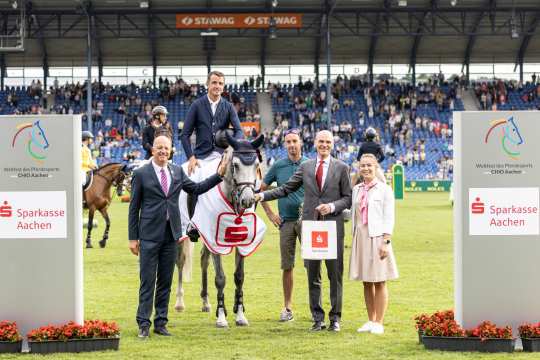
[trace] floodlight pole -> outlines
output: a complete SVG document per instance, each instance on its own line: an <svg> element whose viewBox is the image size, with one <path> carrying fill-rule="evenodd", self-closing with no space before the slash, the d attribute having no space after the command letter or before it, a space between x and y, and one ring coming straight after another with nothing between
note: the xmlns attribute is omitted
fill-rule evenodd
<svg viewBox="0 0 540 360"><path fill-rule="evenodd" d="M326 91L326 95L327 105L326 103L327 111L327 122L328 130L332 131L331 130L332 120L332 103L331 80L331 45L330 22L330 11L328 11L328 7L327 5L326 28L326 36L327 68Z"/></svg>
<svg viewBox="0 0 540 360"><path fill-rule="evenodd" d="M88 21L87 38L87 118L88 130L93 132L92 107L92 72L91 74L92 66L92 52L91 25L92 27L91 21L91 17L88 10L89 9L85 9Z"/></svg>

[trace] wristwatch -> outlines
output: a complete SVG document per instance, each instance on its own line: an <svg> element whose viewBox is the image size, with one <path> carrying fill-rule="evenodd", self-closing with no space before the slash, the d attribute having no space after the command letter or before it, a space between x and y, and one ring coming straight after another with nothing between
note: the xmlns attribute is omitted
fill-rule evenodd
<svg viewBox="0 0 540 360"><path fill-rule="evenodd" d="M391 241L392 240L389 239L385 240L385 244L387 244L387 245L391 243Z"/></svg>

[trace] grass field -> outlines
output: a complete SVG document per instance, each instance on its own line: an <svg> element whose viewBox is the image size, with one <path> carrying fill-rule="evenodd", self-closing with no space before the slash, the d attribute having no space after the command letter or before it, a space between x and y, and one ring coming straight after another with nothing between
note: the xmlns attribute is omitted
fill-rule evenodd
<svg viewBox="0 0 540 360"><path fill-rule="evenodd" d="M366 320L361 283L348 281L347 273L350 247L346 247L342 328L341 333L309 333L310 317L307 299L307 282L305 272L297 257L294 299L295 322L281 324L277 321L282 305L282 296L278 233L274 227L270 227L263 244L256 253L247 259L244 297L250 326L246 328L235 328L232 313L234 286L232 272L233 256L225 258L227 277L226 299L229 312L230 330L216 329L214 313L200 313L199 286L200 272L194 268L194 281L185 285L186 311L178 314L173 310L174 298L170 304L169 329L175 335L170 338L152 336L146 341L138 340L135 319L138 289L138 260L127 250L127 204L114 203L111 209L112 226L111 239L106 249L91 249L84 252L85 276L85 317L117 321L122 329L121 351L84 354L69 354L49 356L60 359L106 359L110 358L149 359L334 359L458 359L480 358L501 359L509 355L428 352L419 344L413 320L415 314L453 307L453 270L452 215L447 193L427 193L423 194L407 194L407 200L397 202L397 221L393 241L400 278L389 284L390 304L386 317L385 335L357 334L356 329ZM324 289L325 309L329 309L328 298L328 283L325 278ZM95 244L103 230L101 217L100 226L94 234ZM538 358L538 355L514 354L521 358ZM351 245L350 223L346 239L346 244ZM212 305L215 305L215 289L211 287ZM29 355L24 358L42 358L35 355ZM0 359L10 358L4 354ZM198 242L196 254L201 246Z"/></svg>

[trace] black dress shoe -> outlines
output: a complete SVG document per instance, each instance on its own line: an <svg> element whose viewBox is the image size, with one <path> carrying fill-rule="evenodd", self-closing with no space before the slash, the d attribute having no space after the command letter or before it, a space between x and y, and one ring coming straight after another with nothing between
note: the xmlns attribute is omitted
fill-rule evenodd
<svg viewBox="0 0 540 360"><path fill-rule="evenodd" d="M141 327L140 329L139 327L138 337L144 339L148 338L149 336L149 328L147 327Z"/></svg>
<svg viewBox="0 0 540 360"><path fill-rule="evenodd" d="M326 325L321 321L317 321L315 322L314 322L310 330L313 331L320 331L325 329L326 327Z"/></svg>
<svg viewBox="0 0 540 360"><path fill-rule="evenodd" d="M337 321L332 321L330 324L329 328L328 326L328 331L339 332L341 330L340 325L341 324Z"/></svg>
<svg viewBox="0 0 540 360"><path fill-rule="evenodd" d="M159 335L166 336L172 336L172 335L167 329L165 326L161 326L163 327L158 327L154 328L153 332Z"/></svg>

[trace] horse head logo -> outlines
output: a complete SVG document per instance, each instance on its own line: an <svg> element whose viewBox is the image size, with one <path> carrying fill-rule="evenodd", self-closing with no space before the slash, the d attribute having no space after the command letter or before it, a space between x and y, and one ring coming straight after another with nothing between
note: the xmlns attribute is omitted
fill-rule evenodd
<svg viewBox="0 0 540 360"><path fill-rule="evenodd" d="M511 116L507 119L503 119L495 120L490 123L491 126L488 131L485 137L485 143L487 143L491 134L495 128L500 127L501 131L500 136L500 141L502 150L512 159L516 160L520 154L518 147L524 143L523 137L520 133L519 129L516 124L513 116Z"/></svg>
<svg viewBox="0 0 540 360"><path fill-rule="evenodd" d="M38 162L42 162L46 157L46 151L49 145L46 135L39 121L32 123L24 123L17 126L17 131L13 138L12 143L12 148L14 148L17 140L19 136L23 131L28 130L28 137L26 143L26 148L28 155Z"/></svg>

